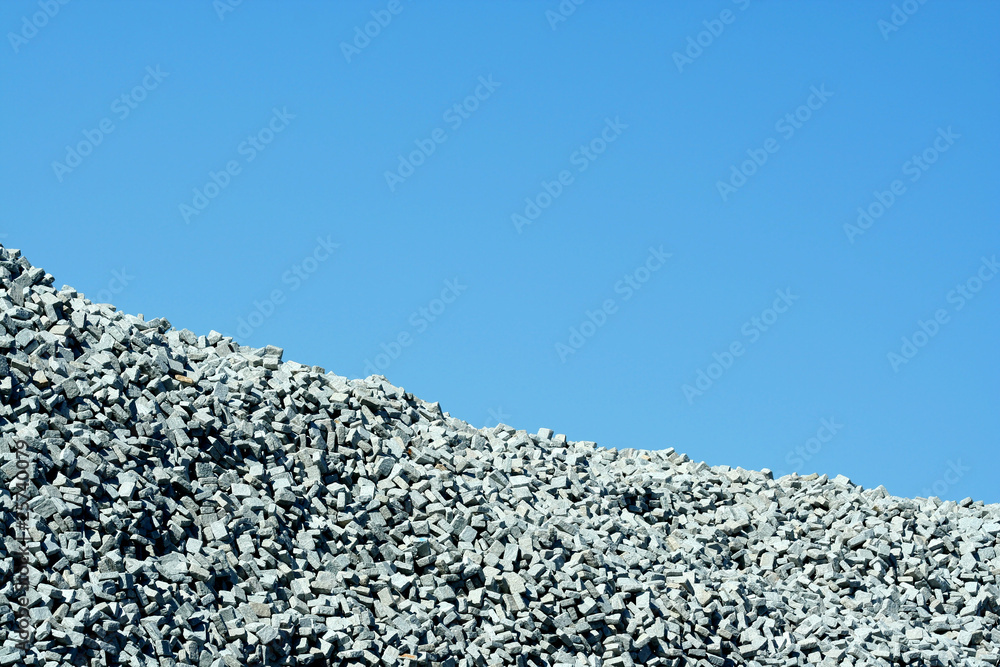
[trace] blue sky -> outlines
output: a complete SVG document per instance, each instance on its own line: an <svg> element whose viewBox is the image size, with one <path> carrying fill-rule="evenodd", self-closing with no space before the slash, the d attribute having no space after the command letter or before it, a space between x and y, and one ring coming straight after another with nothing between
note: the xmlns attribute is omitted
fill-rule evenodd
<svg viewBox="0 0 1000 667"><path fill-rule="evenodd" d="M674 448L711 464L845 476L899 495L999 501L1000 442L997 255L1000 44L995 38L1000 5L986 2L776 2L630 3L288 2L84 3L38 0L1 4L0 241L89 296L202 334L215 329L251 345L279 344L289 358L356 378L374 372L478 426L506 423L534 432L541 427L618 448Z"/></svg>

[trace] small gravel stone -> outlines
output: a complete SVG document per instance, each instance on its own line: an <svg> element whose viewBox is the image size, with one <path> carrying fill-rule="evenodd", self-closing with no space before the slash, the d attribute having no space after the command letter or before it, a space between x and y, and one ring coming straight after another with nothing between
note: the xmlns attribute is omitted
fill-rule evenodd
<svg viewBox="0 0 1000 667"><path fill-rule="evenodd" d="M28 656L14 646L14 634L0 634L0 664L161 667L358 664L457 667L516 665L577 667L653 665L668 667L935 665L978 667L1000 664L1000 505L891 497L883 488L861 489L845 477L787 476L698 463L674 451L615 450L568 440L545 427L533 435L506 425L478 430L377 376L356 381L284 359L280 347L251 348L215 331L203 336L93 303L71 288L53 289L51 277L15 251L0 247L0 481L14 489L19 441L28 453L28 619L37 634ZM5 526L16 522L9 499L0 505Z"/></svg>

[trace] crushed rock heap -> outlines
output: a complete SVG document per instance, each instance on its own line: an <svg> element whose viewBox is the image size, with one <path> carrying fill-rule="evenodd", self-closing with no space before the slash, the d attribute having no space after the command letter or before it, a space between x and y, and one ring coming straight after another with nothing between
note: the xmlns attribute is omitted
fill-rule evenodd
<svg viewBox="0 0 1000 667"><path fill-rule="evenodd" d="M814 475L772 479L770 473L696 463L673 451L610 450L541 430L535 435L503 425L479 430L375 376L355 381L283 359L280 347L247 348L216 332L201 336L92 303L70 287L54 290L51 277L16 251L0 248L0 441L3 525L0 664L240 667L244 665L665 665L997 665L1000 660L1000 506L907 499ZM31 637L22 643L18 622Z"/></svg>

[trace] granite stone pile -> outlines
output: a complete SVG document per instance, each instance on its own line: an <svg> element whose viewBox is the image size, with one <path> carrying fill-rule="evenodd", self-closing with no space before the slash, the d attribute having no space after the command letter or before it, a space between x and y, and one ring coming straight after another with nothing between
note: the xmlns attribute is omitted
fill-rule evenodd
<svg viewBox="0 0 1000 667"><path fill-rule="evenodd" d="M0 513L5 530L0 556L0 665L98 665L236 667L247 665L553 665L557 666L902 665L986 666L1000 664L1000 505L894 497L841 478L786 476L697 463L672 450L613 450L541 430L533 434L504 425L479 430L376 376L357 381L283 359L280 347L247 348L216 332L200 335L94 303L27 262L19 251L0 248ZM24 455L30 460L27 483L13 491ZM23 617L31 639L20 644L16 628ZM26 535L16 531L19 508L27 511Z"/></svg>

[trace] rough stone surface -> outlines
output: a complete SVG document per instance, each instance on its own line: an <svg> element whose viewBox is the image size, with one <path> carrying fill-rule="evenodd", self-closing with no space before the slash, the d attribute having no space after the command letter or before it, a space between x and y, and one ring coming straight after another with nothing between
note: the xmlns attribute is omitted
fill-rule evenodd
<svg viewBox="0 0 1000 667"><path fill-rule="evenodd" d="M18 251L0 248L0 508L4 527L14 526L15 442L26 442L30 457L27 536L31 637L26 654L15 644L11 530L0 544L0 664L236 667L261 664L664 666L791 665L996 665L1000 660L1000 506L892 497L882 489L862 489L845 478L787 476L705 465L673 451L610 450L541 429L536 435L506 426L478 430L376 376L355 381L283 359L280 347L247 348L216 332L200 335L93 303L29 264Z"/></svg>

